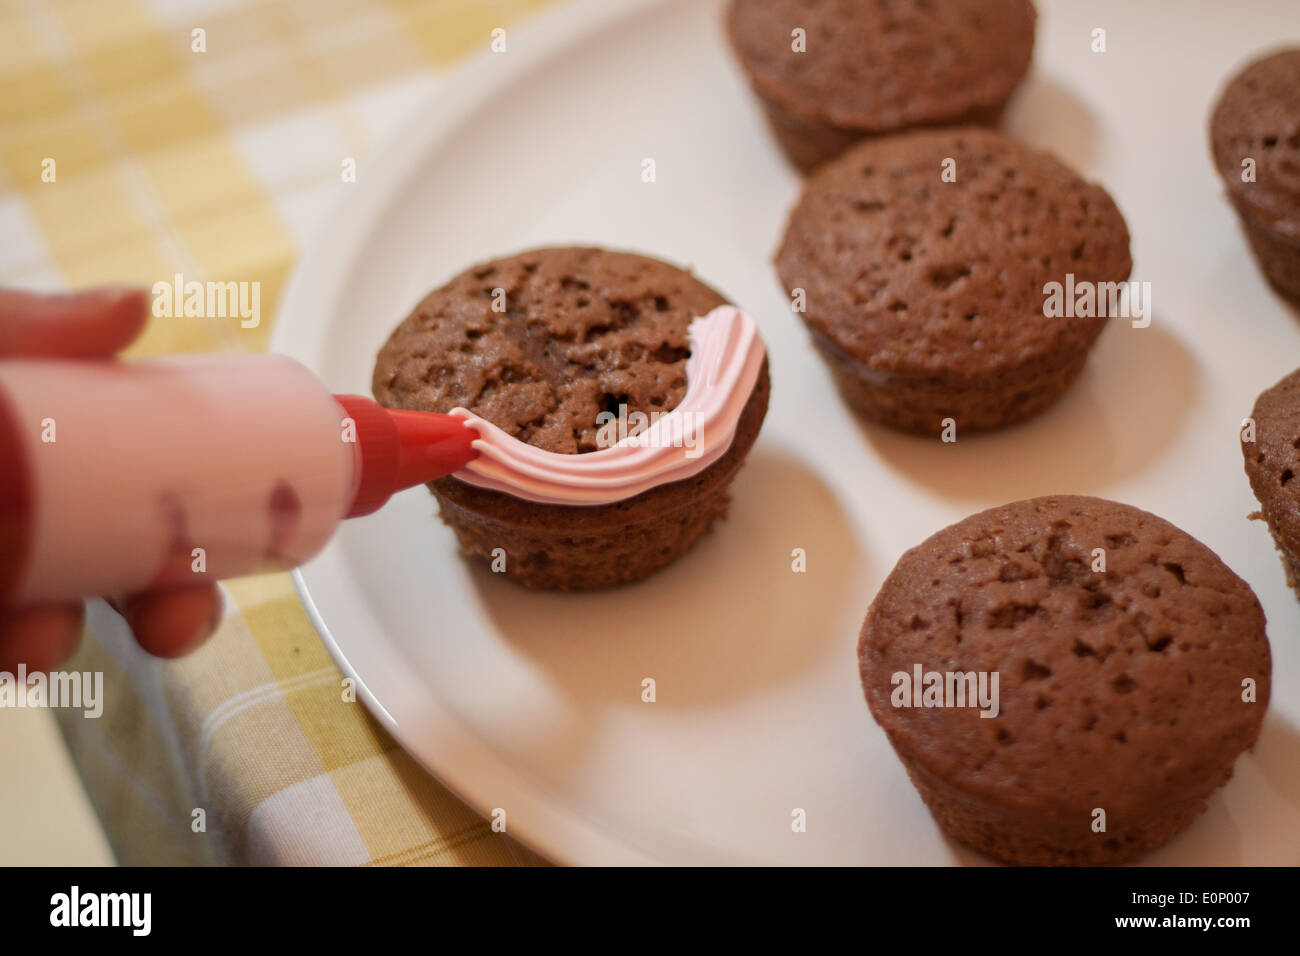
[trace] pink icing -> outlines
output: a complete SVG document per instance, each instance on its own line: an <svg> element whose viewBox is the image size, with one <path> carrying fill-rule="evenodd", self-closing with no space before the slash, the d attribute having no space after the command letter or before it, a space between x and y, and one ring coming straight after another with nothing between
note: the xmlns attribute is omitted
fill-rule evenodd
<svg viewBox="0 0 1300 956"><path fill-rule="evenodd" d="M670 412L660 416L642 433L622 438L611 446L583 454L563 454L539 449L519 440L461 407L451 411L480 435L472 444L481 455L453 476L468 483L541 503L576 505L603 505L630 498L656 486L693 477L717 461L730 447L742 411L757 380L766 353L752 316L731 306L721 306L693 320L689 328L691 353L686 363L687 389L682 401Z"/></svg>

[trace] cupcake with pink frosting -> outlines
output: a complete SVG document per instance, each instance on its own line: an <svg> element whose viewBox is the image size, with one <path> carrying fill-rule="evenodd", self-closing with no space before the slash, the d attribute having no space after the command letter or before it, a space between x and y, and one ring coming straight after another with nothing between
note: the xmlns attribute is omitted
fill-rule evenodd
<svg viewBox="0 0 1300 956"><path fill-rule="evenodd" d="M444 521L455 530L462 552L484 559L529 588L597 589L637 581L675 561L726 513L731 482L760 431L768 403L769 383L765 351L753 319L687 272L653 258L593 248L547 248L475 265L427 296L392 334L378 355L373 381L374 396L384 406L455 414L477 433L478 456L461 471L430 484Z"/></svg>

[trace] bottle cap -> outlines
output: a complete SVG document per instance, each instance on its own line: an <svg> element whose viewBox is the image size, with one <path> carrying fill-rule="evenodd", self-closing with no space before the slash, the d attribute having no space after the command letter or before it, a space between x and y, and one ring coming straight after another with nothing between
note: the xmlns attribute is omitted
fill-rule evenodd
<svg viewBox="0 0 1300 956"><path fill-rule="evenodd" d="M472 445L478 434L454 415L385 408L371 399L354 395L335 395L335 399L355 425L355 438L359 452L360 474L352 505L346 516L350 518L369 514L381 507L395 492L454 473L479 455Z"/></svg>

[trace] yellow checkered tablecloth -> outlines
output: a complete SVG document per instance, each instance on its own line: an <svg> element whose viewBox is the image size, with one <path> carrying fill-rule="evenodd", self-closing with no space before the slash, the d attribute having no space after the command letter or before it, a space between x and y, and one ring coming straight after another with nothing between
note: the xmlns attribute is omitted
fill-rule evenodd
<svg viewBox="0 0 1300 956"><path fill-rule="evenodd" d="M349 156L363 169L367 151L438 86L440 76L463 55L488 47L493 29L508 26L551 0L0 0L0 283L45 289L120 281L150 286L181 273L186 279L260 282L263 320L253 329L234 319L156 318L130 355L265 349L277 299L301 246L345 188L339 168ZM313 630L285 574L227 582L227 613L216 636L198 652L175 662L152 661L137 649L119 619L100 601L89 606L87 639L67 669L104 672L104 716L87 720L79 711L57 710L63 733L119 861L124 864L502 864L539 862L426 775L341 687L343 680Z"/></svg>

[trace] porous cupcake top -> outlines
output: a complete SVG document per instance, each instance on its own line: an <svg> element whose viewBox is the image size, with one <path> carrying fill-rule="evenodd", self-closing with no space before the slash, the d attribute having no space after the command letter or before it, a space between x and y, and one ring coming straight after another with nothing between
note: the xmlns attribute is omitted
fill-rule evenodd
<svg viewBox="0 0 1300 956"><path fill-rule="evenodd" d="M1059 362L1062 352L1087 349L1105 325L1104 317L1044 316L1045 285L1050 282L1120 282L1130 273L1129 234L1122 216L1105 190L1084 180L1057 160L989 130L965 128L912 132L861 143L812 175L791 215L775 264L786 289L805 290L804 321L851 357L877 370L968 381L1010 370L1033 371L1037 362ZM955 160L955 182L944 182L941 177L945 159Z"/></svg>
<svg viewBox="0 0 1300 956"><path fill-rule="evenodd" d="M1245 205L1264 224L1300 242L1300 49L1287 49L1252 62L1228 83L1211 117L1211 140L1215 163L1232 197ZM1254 182L1242 181L1242 162L1248 158L1255 160Z"/></svg>
<svg viewBox="0 0 1300 956"><path fill-rule="evenodd" d="M1205 546L1159 517L1126 505L1089 497L1061 496L1025 500L976 514L939 532L903 555L872 603L858 644L861 674L870 709L900 753L964 792L998 804L1072 815L1100 806L1110 812L1200 796L1226 780L1235 757L1255 741L1269 695L1270 658L1263 613L1253 591ZM974 708L891 706L891 674L911 671L918 662L926 671L999 673L999 716L983 719ZM1257 681L1257 703L1242 702L1244 678ZM1097 548L1104 549L1105 571L1093 571Z"/></svg>
<svg viewBox="0 0 1300 956"><path fill-rule="evenodd" d="M757 90L788 112L812 121L872 132L886 131L913 125L950 122L973 111L1001 104L1024 75L1032 58L1035 12L1030 0L819 0L734 0L728 12L728 28L734 48ZM793 30L805 30L806 52L793 50Z"/></svg>
<svg viewBox="0 0 1300 956"><path fill-rule="evenodd" d="M681 269L644 256L591 248L539 249L473 266L427 296L382 346L373 375L373 393L382 405L447 413L461 406L530 445L552 452L575 453L597 450L598 414L626 406L628 413L670 412L685 396L690 323L726 301L719 294Z"/></svg>
<svg viewBox="0 0 1300 956"><path fill-rule="evenodd" d="M1289 550L1300 554L1300 370L1296 370L1259 395L1251 413L1255 426L1255 442L1241 441L1247 476L1271 526Z"/></svg>

